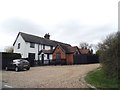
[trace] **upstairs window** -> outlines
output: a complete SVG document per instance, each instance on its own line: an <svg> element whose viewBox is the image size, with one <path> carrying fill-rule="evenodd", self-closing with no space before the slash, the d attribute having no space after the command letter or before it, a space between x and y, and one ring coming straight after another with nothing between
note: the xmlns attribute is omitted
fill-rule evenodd
<svg viewBox="0 0 120 90"><path fill-rule="evenodd" d="M30 43L30 48L35 48L35 43Z"/></svg>
<svg viewBox="0 0 120 90"><path fill-rule="evenodd" d="M20 43L18 43L18 49L20 49Z"/></svg>

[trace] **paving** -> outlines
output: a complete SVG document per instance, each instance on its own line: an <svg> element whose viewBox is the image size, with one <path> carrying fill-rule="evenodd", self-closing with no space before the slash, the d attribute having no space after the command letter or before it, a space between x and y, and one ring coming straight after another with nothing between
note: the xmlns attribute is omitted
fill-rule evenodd
<svg viewBox="0 0 120 90"><path fill-rule="evenodd" d="M89 72L94 70L99 67L100 67L100 64L89 64L85 65L72 65L56 66L43 66L35 67L31 67L31 69L27 71L22 71L18 72L12 71L2 71L2 82L4 82L4 84L8 84L8 87L11 86L14 88L44 88L87 88L86 84L84 84L81 80L81 78Z"/></svg>

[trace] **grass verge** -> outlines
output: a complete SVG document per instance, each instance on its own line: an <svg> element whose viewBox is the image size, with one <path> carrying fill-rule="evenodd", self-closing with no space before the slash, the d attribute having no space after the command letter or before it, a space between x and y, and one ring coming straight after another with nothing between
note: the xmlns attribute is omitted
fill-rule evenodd
<svg viewBox="0 0 120 90"><path fill-rule="evenodd" d="M97 88L120 88L119 84L120 86L120 78L119 80L116 78L110 77L106 75L102 69L98 69L98 70L88 73L88 74L85 78L86 81L90 84L96 87Z"/></svg>

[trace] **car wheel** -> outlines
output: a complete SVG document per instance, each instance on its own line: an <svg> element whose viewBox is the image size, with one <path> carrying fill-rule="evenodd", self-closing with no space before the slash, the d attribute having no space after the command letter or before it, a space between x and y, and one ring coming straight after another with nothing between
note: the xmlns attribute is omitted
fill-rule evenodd
<svg viewBox="0 0 120 90"><path fill-rule="evenodd" d="M27 68L28 71L30 68Z"/></svg>
<svg viewBox="0 0 120 90"><path fill-rule="evenodd" d="M18 72L19 71L18 67L15 67L15 71Z"/></svg>
<svg viewBox="0 0 120 90"><path fill-rule="evenodd" d="M8 67L5 67L5 70L8 71Z"/></svg>

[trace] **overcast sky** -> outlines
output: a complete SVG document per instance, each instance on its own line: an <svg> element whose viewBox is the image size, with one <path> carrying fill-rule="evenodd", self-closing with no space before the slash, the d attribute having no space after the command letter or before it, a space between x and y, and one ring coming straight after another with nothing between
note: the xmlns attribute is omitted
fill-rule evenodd
<svg viewBox="0 0 120 90"><path fill-rule="evenodd" d="M19 31L43 37L45 33L49 33L51 35L50 39L63 42L70 44L74 46L75 45L79 46L80 41L81 42L87 42L91 44L97 44L97 43L102 41L108 34L115 32L118 30L118 1L120 0L0 0L0 51L4 51L5 46L12 46Z"/></svg>

